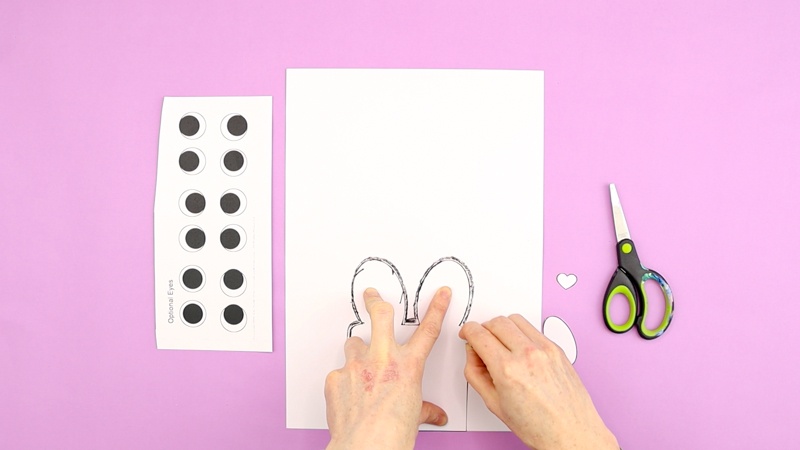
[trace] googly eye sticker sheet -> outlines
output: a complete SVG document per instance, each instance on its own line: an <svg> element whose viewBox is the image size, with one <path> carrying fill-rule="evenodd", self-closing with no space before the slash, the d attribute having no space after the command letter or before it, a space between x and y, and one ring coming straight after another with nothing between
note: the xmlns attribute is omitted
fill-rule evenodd
<svg viewBox="0 0 800 450"><path fill-rule="evenodd" d="M162 109L154 216L155 258L155 313L157 348L164 349L222 350L272 352L271 182L272 166L272 97L165 97Z"/></svg>
<svg viewBox="0 0 800 450"><path fill-rule="evenodd" d="M465 347L457 333L464 320L486 321L497 315L521 313L537 328L541 323L543 212L543 72L533 71L364 69L291 69L287 71L286 240L287 424L288 428L326 428L325 402L321 392L327 373L344 365L343 345L349 334L369 340L370 321L361 295L366 287L375 287L395 308L395 332L398 342L406 342L425 313L430 299L439 286L450 285L454 295L439 339L427 361L422 396L446 409L450 420L443 430L506 430L464 380Z"/></svg>

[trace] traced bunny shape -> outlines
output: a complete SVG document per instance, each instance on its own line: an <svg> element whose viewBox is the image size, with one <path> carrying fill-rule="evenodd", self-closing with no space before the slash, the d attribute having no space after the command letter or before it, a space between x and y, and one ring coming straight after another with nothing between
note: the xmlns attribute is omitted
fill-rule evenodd
<svg viewBox="0 0 800 450"><path fill-rule="evenodd" d="M347 334L348 338L352 336L352 332L355 327L364 323L360 317L356 303L354 289L356 277L364 270L364 266L371 261L376 261L384 264L388 266L399 282L402 290L401 298L401 302L404 302L405 308L403 322L405 324L408 311L407 310L407 291L401 275L399 271L394 264L384 258L376 257L367 257L359 263L356 269L351 282L351 305L356 320L350 323L348 327Z"/></svg>
<svg viewBox="0 0 800 450"><path fill-rule="evenodd" d="M447 261L451 261L459 265L466 275L469 290L467 304L464 314L458 326L465 324L471 309L474 292L474 285L472 275L467 265L457 258L452 256L447 256L439 259L429 266L423 275L419 282L412 307L413 316L409 316L409 305L407 291L401 275L395 265L385 258L377 257L368 257L361 261L355 271L351 283L351 305L356 320L350 323L348 327L347 334L348 338L352 336L352 332L355 327L364 323L359 314L355 299L354 287L356 278L364 269L365 264L374 261L382 263L389 267L392 273L397 279L400 284L402 291L400 300L403 305L403 316L401 325L415 326L420 324L418 309L420 291L427 277L434 268L443 262Z"/></svg>

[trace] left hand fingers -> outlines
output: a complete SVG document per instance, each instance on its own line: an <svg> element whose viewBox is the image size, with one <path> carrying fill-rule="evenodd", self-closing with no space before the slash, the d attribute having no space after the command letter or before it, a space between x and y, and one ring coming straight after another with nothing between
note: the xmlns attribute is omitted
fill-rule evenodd
<svg viewBox="0 0 800 450"><path fill-rule="evenodd" d="M438 337L441 330L443 321L450 303L452 293L449 287L441 287L436 293L428 308L426 313L419 326L410 339L408 346L421 354L426 358L430 353Z"/></svg>
<svg viewBox="0 0 800 450"><path fill-rule="evenodd" d="M446 412L438 405L423 400L420 415L419 424L430 424L438 426L443 426L447 424L448 420Z"/></svg>
<svg viewBox="0 0 800 450"><path fill-rule="evenodd" d="M394 307L383 300L377 290L373 288L367 288L364 292L364 297L366 308L370 317L371 327L371 341L370 348L384 349L395 342L394 337Z"/></svg>
<svg viewBox="0 0 800 450"><path fill-rule="evenodd" d="M354 336L347 339L344 346L345 356L346 360L350 360L368 348L361 337Z"/></svg>

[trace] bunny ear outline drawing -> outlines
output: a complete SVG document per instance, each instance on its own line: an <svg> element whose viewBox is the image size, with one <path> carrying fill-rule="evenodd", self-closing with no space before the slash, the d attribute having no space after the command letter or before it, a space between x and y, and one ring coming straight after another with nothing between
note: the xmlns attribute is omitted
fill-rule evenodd
<svg viewBox="0 0 800 450"><path fill-rule="evenodd" d="M447 256L439 259L429 266L421 278L417 287L411 313L409 311L409 304L406 286L398 269L392 262L384 258L378 257L368 257L361 261L355 270L351 283L351 305L355 318L355 320L349 324L347 331L347 338L351 337L354 327L365 324L360 316L355 299L355 294L354 290L356 278L364 270L364 266L371 262L379 262L387 266L398 281L402 290L400 302L403 304L403 316L401 325L406 326L418 326L420 322L418 310L419 296L424 283L431 271L440 264L447 261L453 262L459 265L464 272L468 283L468 295L467 306L459 324L459 326L463 325L467 320L471 309L474 292L474 286L472 274L467 265L457 258L453 256Z"/></svg>

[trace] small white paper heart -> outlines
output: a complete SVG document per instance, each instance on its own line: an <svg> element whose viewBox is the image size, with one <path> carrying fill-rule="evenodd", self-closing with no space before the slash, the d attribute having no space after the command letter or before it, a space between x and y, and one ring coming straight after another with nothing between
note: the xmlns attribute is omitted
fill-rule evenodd
<svg viewBox="0 0 800 450"><path fill-rule="evenodd" d="M550 316L545 321L543 325L543 334L549 339L559 346L564 352L568 360L574 365L577 357L577 344L574 336L567 324L560 318L556 316Z"/></svg>
<svg viewBox="0 0 800 450"><path fill-rule="evenodd" d="M566 290L570 288L576 284L578 280L576 275L570 274L561 273L557 275L557 282L562 288Z"/></svg>

